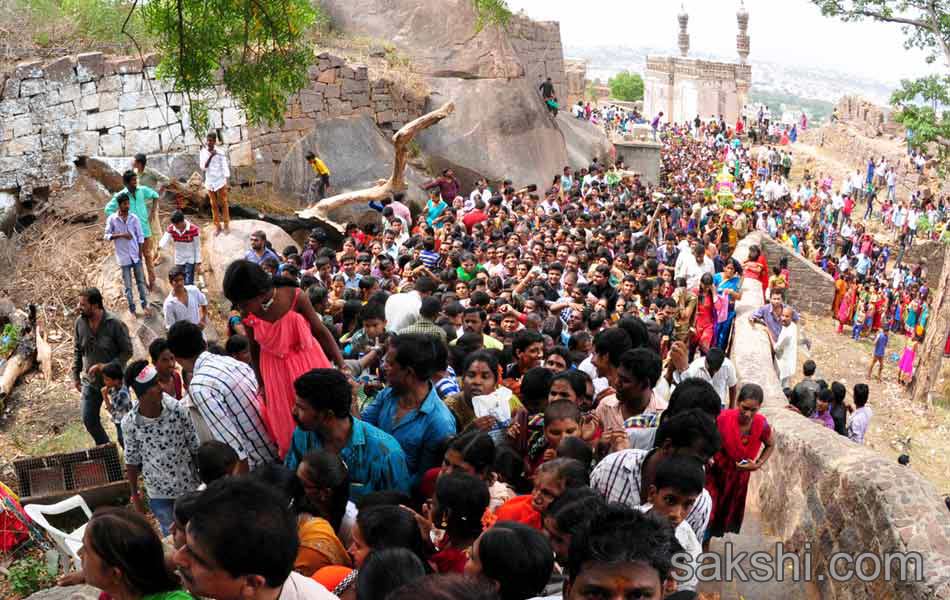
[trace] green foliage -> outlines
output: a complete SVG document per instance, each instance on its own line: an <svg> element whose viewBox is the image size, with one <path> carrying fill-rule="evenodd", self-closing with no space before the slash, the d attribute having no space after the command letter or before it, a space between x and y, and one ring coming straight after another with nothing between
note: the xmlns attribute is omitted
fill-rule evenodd
<svg viewBox="0 0 950 600"><path fill-rule="evenodd" d="M811 121L818 121L826 119L831 115L834 109L834 103L778 92L763 91L753 88L750 94L750 102L767 104L774 112L782 104L799 107L807 113Z"/></svg>
<svg viewBox="0 0 950 600"><path fill-rule="evenodd" d="M618 100L631 102L635 101L642 100L644 96L644 83L640 74L632 74L628 71L622 71L608 80L608 86L610 90L611 97Z"/></svg>
<svg viewBox="0 0 950 600"><path fill-rule="evenodd" d="M130 39L122 33L122 27L134 4L127 0L20 0L19 6L31 16L34 43L43 47L57 45L70 40L65 38L77 38L86 42L127 45L131 46ZM144 39L144 25L140 16L133 14L129 20L126 30L137 39Z"/></svg>
<svg viewBox="0 0 950 600"><path fill-rule="evenodd" d="M480 32L487 24L492 24L503 28L507 26L512 16L512 12L508 6L506 0L472 0L477 15L476 28L476 33Z"/></svg>
<svg viewBox="0 0 950 600"><path fill-rule="evenodd" d="M942 173L946 173L950 164L950 146L946 142L950 137L950 116L940 109L950 104L950 77L935 75L914 80L902 80L901 88L892 93L891 102L895 107L894 119L913 133L908 140L912 147L927 151L935 142L938 152L938 170Z"/></svg>
<svg viewBox="0 0 950 600"><path fill-rule="evenodd" d="M48 570L44 561L36 557L29 556L18 560L11 565L8 570L8 580L13 592L24 598L38 591L53 586L54 580Z"/></svg>
<svg viewBox="0 0 950 600"><path fill-rule="evenodd" d="M175 89L189 98L192 129L201 137L208 127L207 108L213 103L220 84L244 109L251 125L282 124L288 98L309 82L307 70L313 59L313 52L306 43L306 32L316 23L327 23L325 16L317 17L317 11L308 0L150 0L140 8L148 34L153 37L162 58L158 68L159 76L174 80Z"/></svg>
<svg viewBox="0 0 950 600"><path fill-rule="evenodd" d="M0 357L5 357L10 355L16 348L19 342L20 334L19 329L11 323L9 323L4 326L2 333L0 336Z"/></svg>

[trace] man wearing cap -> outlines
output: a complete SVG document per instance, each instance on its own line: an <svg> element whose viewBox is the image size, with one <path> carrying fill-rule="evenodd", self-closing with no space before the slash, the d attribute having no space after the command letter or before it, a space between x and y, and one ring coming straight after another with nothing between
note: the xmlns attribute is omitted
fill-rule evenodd
<svg viewBox="0 0 950 600"><path fill-rule="evenodd" d="M330 191L330 171L324 162L311 151L306 156L307 162L315 173L316 178L312 180L308 187L307 198L308 202L314 203L322 201Z"/></svg>
<svg viewBox="0 0 950 600"><path fill-rule="evenodd" d="M174 519L174 500L184 493L196 490L199 484L195 460L199 444L198 438L186 408L162 390L156 369L145 360L138 360L129 365L125 373L125 382L135 392L138 402L122 420L121 426L125 443L126 474L133 504L142 514L146 510L139 491L138 476L143 475L150 510L158 521L163 534L167 536Z"/></svg>

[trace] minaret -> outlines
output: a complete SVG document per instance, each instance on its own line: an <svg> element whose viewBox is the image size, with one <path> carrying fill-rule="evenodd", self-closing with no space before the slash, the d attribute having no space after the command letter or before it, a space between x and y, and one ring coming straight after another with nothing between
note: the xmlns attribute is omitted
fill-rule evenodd
<svg viewBox="0 0 950 600"><path fill-rule="evenodd" d="M750 50L750 39L747 33L749 14L744 5L744 1L740 0L740 7L737 13L737 19L739 31L737 38L737 49L740 59L740 64L747 65L747 60Z"/></svg>
<svg viewBox="0 0 950 600"><path fill-rule="evenodd" d="M685 58L688 54L690 37L687 32L687 28L689 17L684 5L681 5L681 11L677 18L678 19L680 31L678 37L678 43L681 54L681 56Z"/></svg>

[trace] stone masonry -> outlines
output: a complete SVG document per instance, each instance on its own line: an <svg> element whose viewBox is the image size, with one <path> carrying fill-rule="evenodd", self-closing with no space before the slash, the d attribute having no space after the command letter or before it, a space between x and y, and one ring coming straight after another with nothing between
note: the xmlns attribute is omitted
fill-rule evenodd
<svg viewBox="0 0 950 600"><path fill-rule="evenodd" d="M799 575L817 583L822 598L833 600L868 598L899 598L903 600L950 599L950 515L935 487L916 473L789 410L772 363L770 344L763 329L749 324L748 315L763 303L759 282L746 280L742 299L738 303L732 359L737 366L740 383L753 382L763 386L765 401L761 411L772 428L775 449L767 464L751 476L747 503L756 506L766 528L785 545L782 552L810 558L810 570ZM866 558L857 563L864 577L853 576L843 581L831 581L829 562L839 552L855 557L868 553L881 557L881 572L874 574L872 561ZM913 571L900 573L901 560L897 553L922 559L919 577ZM746 260L751 239L748 235L734 252L738 261ZM841 560L835 564L838 572L853 566ZM882 401L872 390L871 404ZM783 569L786 577L792 576L790 569Z"/></svg>
<svg viewBox="0 0 950 600"><path fill-rule="evenodd" d="M565 69L559 23L555 21L534 21L521 13L512 16L507 28L508 37L524 69L526 80L538 87L547 77L551 77L557 95L562 106L566 106L569 94Z"/></svg>
<svg viewBox="0 0 950 600"><path fill-rule="evenodd" d="M777 266L781 258L787 257L791 283L788 294L788 303L797 310L811 314L824 316L830 312L835 292L834 279L813 263L785 246L779 244L769 237L755 231L744 238L751 243L761 243L770 267Z"/></svg>
<svg viewBox="0 0 950 600"><path fill-rule="evenodd" d="M24 62L0 76L0 191L14 191L24 196L41 187L53 190L69 186L73 175L72 162L83 155L122 159L140 152L150 155L197 153L200 142L191 130L188 101L173 90L172 84L155 77L156 55L140 58L114 57L94 52L45 61ZM292 143L309 131L321 119L367 113L385 130L392 130L423 113L425 99L401 92L400 86L388 79L371 80L366 66L346 64L344 59L325 53L318 56L310 70L311 84L291 100L284 125L276 129L249 128L244 112L220 89L208 117L231 161L236 182L269 180Z"/></svg>

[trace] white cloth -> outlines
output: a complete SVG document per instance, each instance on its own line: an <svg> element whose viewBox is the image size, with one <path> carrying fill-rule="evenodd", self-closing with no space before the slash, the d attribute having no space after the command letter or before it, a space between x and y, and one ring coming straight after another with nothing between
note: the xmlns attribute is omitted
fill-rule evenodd
<svg viewBox="0 0 950 600"><path fill-rule="evenodd" d="M706 367L706 361L705 357L699 357L692 362L686 370L681 373L674 373L674 383L678 383L687 378L694 377L710 382L713 387L719 395L723 406L728 406L729 400L729 389L737 384L738 380L736 371L734 365L728 357L725 358L721 367L714 376L710 376L709 372Z"/></svg>
<svg viewBox="0 0 950 600"><path fill-rule="evenodd" d="M775 342L775 359L776 365L780 379L784 380L794 375L797 369L798 325L793 321L788 325L783 328Z"/></svg>
<svg viewBox="0 0 950 600"><path fill-rule="evenodd" d="M174 241L174 253L176 265L194 264L200 264L202 261L200 235L199 235L189 242ZM169 242L173 240L171 233L166 231L161 238L159 242L159 248L164 248ZM192 224L186 220L184 224L186 230Z"/></svg>
<svg viewBox="0 0 950 600"><path fill-rule="evenodd" d="M164 302L163 309L166 329L170 329L172 325L179 321L187 321L194 324L198 324L201 319L201 307L208 304L207 297L195 285L186 285L185 289L187 293L187 305L182 303L174 294L174 292L170 292Z"/></svg>
<svg viewBox="0 0 950 600"><path fill-rule="evenodd" d="M684 553L690 556L693 570L691 579L685 582L677 582L677 591L695 591L698 585L698 578L695 571L699 569L699 557L702 552L702 546L695 533L687 521L683 520L674 530L674 534ZM652 504L646 503L637 508L643 513L649 513L653 508Z"/></svg>
<svg viewBox="0 0 950 600"><path fill-rule="evenodd" d="M334 595L319 583L312 579L304 576L296 572L291 572L282 587L278 600L337 600L337 596Z"/></svg>
<svg viewBox="0 0 950 600"><path fill-rule="evenodd" d="M392 332L397 332L413 324L419 317L419 313L421 306L421 295L416 291L396 294L392 295L387 299L385 307L385 314L387 322L386 329Z"/></svg>
<svg viewBox="0 0 950 600"><path fill-rule="evenodd" d="M210 154L206 146L202 146L199 156L199 166L205 173L205 186L208 191L216 191L226 186L230 175L228 159L220 149L216 148L214 157L208 162Z"/></svg>

